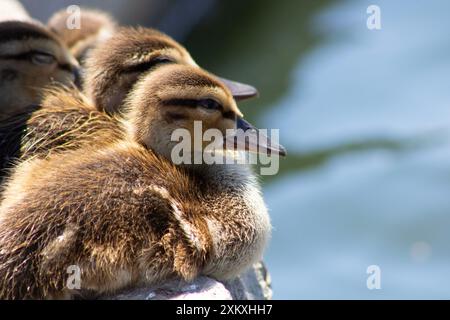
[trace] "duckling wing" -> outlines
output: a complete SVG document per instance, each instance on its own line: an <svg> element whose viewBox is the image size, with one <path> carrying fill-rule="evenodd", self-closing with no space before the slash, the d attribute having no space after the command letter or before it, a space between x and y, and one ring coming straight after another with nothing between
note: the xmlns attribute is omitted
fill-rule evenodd
<svg viewBox="0 0 450 320"><path fill-rule="evenodd" d="M82 283L83 289L93 290L99 293L113 292L131 284L141 282L149 284L176 276L191 280L201 272L207 253L198 236L198 223L193 223L180 202L169 189L175 185L185 185L177 179L177 174L164 171L156 158L147 156L146 151L112 146L100 150L85 147L72 151L53 155L47 159L33 159L19 165L9 179L0 208L0 283L0 297L45 297L46 292L57 292L63 290L68 266L77 264L83 272Z"/></svg>
<svg viewBox="0 0 450 320"><path fill-rule="evenodd" d="M37 106L31 106L22 112L11 116L0 121L0 182L7 172L20 157L21 155L21 148L22 142L27 131L27 123L34 111L36 111L41 107Z"/></svg>
<svg viewBox="0 0 450 320"><path fill-rule="evenodd" d="M36 157L45 157L52 153L76 149L87 143L99 144L101 142L109 142L120 138L123 134L117 120L104 113L95 110L72 92L62 91L56 91L48 94L42 106L33 106L20 113L14 115L0 121L0 180L6 176L8 172L19 160L24 161Z"/></svg>

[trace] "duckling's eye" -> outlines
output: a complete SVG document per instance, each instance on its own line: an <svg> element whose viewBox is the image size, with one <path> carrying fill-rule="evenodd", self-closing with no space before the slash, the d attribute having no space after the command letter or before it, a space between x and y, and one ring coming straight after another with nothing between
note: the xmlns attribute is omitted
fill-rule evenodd
<svg viewBox="0 0 450 320"><path fill-rule="evenodd" d="M153 60L154 62L159 64L168 63L173 63L174 61L166 57L159 57Z"/></svg>
<svg viewBox="0 0 450 320"><path fill-rule="evenodd" d="M213 110L221 110L222 108L221 104L216 101L212 99L201 99L203 100L198 100L197 105L198 106L206 109Z"/></svg>
<svg viewBox="0 0 450 320"><path fill-rule="evenodd" d="M41 52L32 52L30 56L30 59L33 64L40 65L48 65L53 64L56 60L56 58L52 55L47 53Z"/></svg>

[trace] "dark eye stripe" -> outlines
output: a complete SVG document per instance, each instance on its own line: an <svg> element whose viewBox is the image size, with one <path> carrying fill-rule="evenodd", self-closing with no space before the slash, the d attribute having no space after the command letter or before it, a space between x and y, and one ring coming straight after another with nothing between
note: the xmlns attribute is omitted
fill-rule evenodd
<svg viewBox="0 0 450 320"><path fill-rule="evenodd" d="M148 71L158 65L171 63L175 63L174 62L168 59L157 58L157 59L152 60L148 61L138 64L126 67L122 72L127 73L133 73L137 72L139 73L143 72Z"/></svg>
<svg viewBox="0 0 450 320"><path fill-rule="evenodd" d="M202 107L202 102L206 101L204 100L188 99L170 99L168 100L162 101L163 106L164 105L169 105L184 106L192 108ZM233 119L237 116L236 115L233 111L226 111L226 113L223 109L223 105L217 104L217 108L209 110L216 110L220 111L223 115L224 118Z"/></svg>
<svg viewBox="0 0 450 320"><path fill-rule="evenodd" d="M198 106L198 100L192 99L172 99L164 101L163 100L163 104L166 105L173 105L190 107L195 108Z"/></svg>
<svg viewBox="0 0 450 320"><path fill-rule="evenodd" d="M198 106L206 109L213 110L217 110L222 111L223 109L222 105L215 100L213 99L203 99L198 101Z"/></svg>
<svg viewBox="0 0 450 320"><path fill-rule="evenodd" d="M56 42L49 32L36 25L27 22L11 21L7 21L0 24L0 42L3 43L10 41L30 39L42 39L54 41Z"/></svg>
<svg viewBox="0 0 450 320"><path fill-rule="evenodd" d="M2 59L9 60L7 59L14 60L29 60L31 59L33 55L37 54L50 55L49 53L43 52L32 50L33 51L29 51L18 54L0 55L0 59Z"/></svg>

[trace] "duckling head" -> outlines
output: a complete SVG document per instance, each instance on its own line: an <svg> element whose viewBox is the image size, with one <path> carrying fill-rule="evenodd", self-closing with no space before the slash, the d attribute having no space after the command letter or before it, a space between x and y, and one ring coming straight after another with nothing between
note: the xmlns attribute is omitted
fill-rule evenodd
<svg viewBox="0 0 450 320"><path fill-rule="evenodd" d="M98 109L110 113L114 113L121 110L126 96L140 78L144 77L158 66L166 63L185 65L200 68L185 48L170 37L156 30L142 27L134 28L122 27L117 29L113 36L104 41L101 46L95 47L88 55L86 62L85 92L94 102ZM228 87L235 99L240 100L251 98L258 94L257 90L252 86L229 80L220 77L221 82Z"/></svg>
<svg viewBox="0 0 450 320"><path fill-rule="evenodd" d="M31 104L36 104L40 102L43 88L53 83L58 83L69 86L78 81L78 64L60 40L38 23L21 21L6 21L0 23L0 113L5 114L14 113Z"/></svg>
<svg viewBox="0 0 450 320"><path fill-rule="evenodd" d="M128 96L125 103L125 123L129 136L134 140L170 160L172 152L179 142L172 138L175 130L182 129L189 134L191 148L183 151L202 152L212 143L207 139L203 139L205 132L212 129L218 134L214 137L221 137L222 141L213 141L223 148L232 148L232 151L250 151L252 146L248 144L238 144L234 142L237 137L236 128L241 134L250 130L253 134L258 134L258 130L243 119L243 115L237 105L231 90L217 77L203 70L193 66L174 64L168 64L158 67L151 73L140 79ZM257 138L255 149L262 146L271 151L283 155L285 152L282 146L271 144L267 137L265 146L260 145ZM230 139L233 143L228 143Z"/></svg>
<svg viewBox="0 0 450 320"><path fill-rule="evenodd" d="M114 113L120 110L124 99L133 86L141 76L149 72L158 65L166 63L174 63L197 66L186 49L168 36L156 30L142 27L137 28L123 27L118 29L114 36L106 40L102 45L95 48L89 53L86 62L86 70L85 89L88 96L92 99L99 110L103 110L109 113Z"/></svg>

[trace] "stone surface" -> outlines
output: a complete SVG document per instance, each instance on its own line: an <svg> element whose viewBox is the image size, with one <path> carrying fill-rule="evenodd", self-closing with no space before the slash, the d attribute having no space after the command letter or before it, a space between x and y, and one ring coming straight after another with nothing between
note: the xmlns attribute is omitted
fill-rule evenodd
<svg viewBox="0 0 450 320"><path fill-rule="evenodd" d="M225 282L225 286L231 294L234 300L269 300L272 298L272 294L271 281L270 276L265 266L262 262L256 264L246 272L241 275L237 278L233 280Z"/></svg>
<svg viewBox="0 0 450 320"><path fill-rule="evenodd" d="M220 282L214 279L203 276L198 278L191 283L187 283L179 280L173 280L157 287L150 287L133 289L111 297L106 297L103 299L124 300L225 300L264 300L271 299L272 295L270 277L263 263L256 264L246 272L235 279L224 282Z"/></svg>

